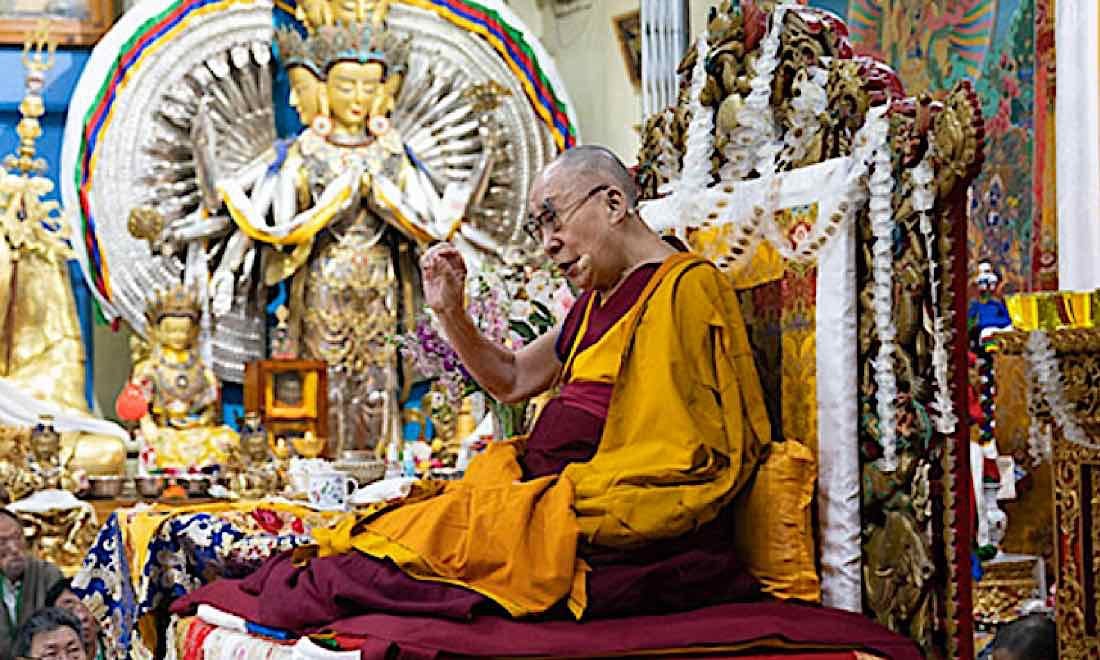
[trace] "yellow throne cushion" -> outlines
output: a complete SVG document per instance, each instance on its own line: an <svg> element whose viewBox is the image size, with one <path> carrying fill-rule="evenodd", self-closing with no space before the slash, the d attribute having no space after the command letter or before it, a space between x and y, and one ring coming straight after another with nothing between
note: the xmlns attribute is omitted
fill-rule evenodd
<svg viewBox="0 0 1100 660"><path fill-rule="evenodd" d="M788 440L771 443L770 452L758 468L754 479L733 507L735 524L734 543L738 556L761 584L764 592L781 599L793 599L815 603L821 601L820 580L815 567L815 547L810 508L813 498L817 473L816 459L812 451L802 443Z"/></svg>

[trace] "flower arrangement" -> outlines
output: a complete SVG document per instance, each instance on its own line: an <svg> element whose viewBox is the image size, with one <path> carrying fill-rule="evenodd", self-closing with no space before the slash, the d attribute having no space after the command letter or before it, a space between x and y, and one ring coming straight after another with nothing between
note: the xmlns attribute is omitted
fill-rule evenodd
<svg viewBox="0 0 1100 660"><path fill-rule="evenodd" d="M552 329L568 312L574 301L574 296L565 279L548 267L535 268L531 267L505 266L500 268L482 267L467 283L468 311L481 331L492 339L513 349L518 349Z"/></svg>
<svg viewBox="0 0 1100 660"><path fill-rule="evenodd" d="M550 268L506 264L501 266L484 265L468 277L466 289L467 311L480 331L491 340L516 351L549 331L565 318L576 298L566 280ZM497 423L496 437L509 437L523 432L527 424L527 403L506 404L493 400L474 380L440 329L430 310L416 324L415 330L393 338L403 356L421 376L435 381L425 399L424 411L442 427L452 426L466 397L481 391ZM438 442L434 453L439 453Z"/></svg>

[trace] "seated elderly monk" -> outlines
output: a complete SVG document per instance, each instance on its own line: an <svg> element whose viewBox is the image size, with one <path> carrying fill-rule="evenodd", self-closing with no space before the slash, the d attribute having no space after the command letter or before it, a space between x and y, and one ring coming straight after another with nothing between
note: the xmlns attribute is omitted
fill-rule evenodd
<svg viewBox="0 0 1100 660"><path fill-rule="evenodd" d="M722 511L749 479L771 433L736 296L725 278L710 263L680 251L651 231L638 216L633 180L619 159L601 147L577 147L564 153L537 175L531 190L529 227L554 263L583 293L560 329L513 353L482 336L464 310L465 265L457 250L445 244L432 248L422 258L425 295L469 371L490 393L504 401L520 401L560 383L560 394L547 405L528 437L497 443L472 462L463 481L420 483L405 501L352 517L327 530L315 530L319 551L306 564L288 555L274 557L235 587L258 600L257 623L296 631L369 611L463 617L493 602L515 617L569 607L574 616L668 611L746 597L756 586L734 560ZM224 579L186 597L177 612L204 601L232 611L234 598L204 596L229 593Z"/></svg>

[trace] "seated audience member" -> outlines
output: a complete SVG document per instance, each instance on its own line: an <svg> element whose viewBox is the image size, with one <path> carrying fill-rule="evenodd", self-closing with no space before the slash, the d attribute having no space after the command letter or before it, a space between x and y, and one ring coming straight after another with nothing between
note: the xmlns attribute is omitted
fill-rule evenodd
<svg viewBox="0 0 1100 660"><path fill-rule="evenodd" d="M85 649L81 639L81 624L71 613L61 609L49 607L40 609L32 614L20 627L13 646L14 658L29 660L87 660Z"/></svg>
<svg viewBox="0 0 1100 660"><path fill-rule="evenodd" d="M56 582L62 578L60 570L51 563L32 557L29 552L21 522L15 514L5 508L0 508L0 602L0 658L10 657L10 649L17 629L33 613L45 604L47 591Z"/></svg>
<svg viewBox="0 0 1100 660"><path fill-rule="evenodd" d="M992 660L1057 660L1057 640L1055 623L1045 614L1033 613L1002 626L998 631L993 646Z"/></svg>
<svg viewBox="0 0 1100 660"><path fill-rule="evenodd" d="M258 599L257 624L297 630L370 610L467 618L475 606L493 601L515 616L545 612L558 603L587 616L679 610L751 596L757 587L731 553L725 508L750 477L771 433L741 314L730 283L711 263L679 250L652 231L639 217L633 180L619 159L602 147L569 149L538 174L530 191L528 228L548 257L582 293L562 326L514 352L482 336L464 308L466 265L456 248L443 243L422 257L425 297L472 376L499 401L519 402L560 383L560 394L546 405L529 436L493 444L472 462L463 481L421 483L401 505L325 530L314 530L321 554L303 566L288 555L273 557L239 586ZM202 602L202 589L184 602ZM213 602L229 610L232 602Z"/></svg>
<svg viewBox="0 0 1100 660"><path fill-rule="evenodd" d="M89 660L102 660L105 654L104 642L100 637L99 624L83 601L73 592L70 579L66 578L55 583L47 593L45 603L46 607L55 607L65 610L77 618L81 626L86 655Z"/></svg>

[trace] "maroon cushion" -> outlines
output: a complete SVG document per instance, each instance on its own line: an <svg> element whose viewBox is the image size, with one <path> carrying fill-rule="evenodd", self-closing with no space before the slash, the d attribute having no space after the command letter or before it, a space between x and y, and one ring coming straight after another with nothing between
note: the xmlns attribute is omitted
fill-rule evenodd
<svg viewBox="0 0 1100 660"><path fill-rule="evenodd" d="M918 660L922 657L913 641L889 631L860 614L813 606L772 601L724 604L676 614L600 619L583 622L560 621L524 622L496 616L480 616L467 623L427 617L369 614L340 621L326 627L345 639L349 636L363 638L364 658L381 651L403 658L522 656L585 657L644 654L664 649L717 649L733 646L763 649L778 647L776 641L799 645L801 650L862 650L898 660Z"/></svg>
<svg viewBox="0 0 1100 660"><path fill-rule="evenodd" d="M317 628L362 640L365 655L380 649L396 650L396 657L521 656L591 657L595 655L638 654L663 649L742 647L775 648L777 640L809 649L826 650L855 649L876 653L897 660L917 660L921 657L914 643L861 615L835 609L774 601L729 603L673 614L594 619L581 622L562 620L523 621L500 616L476 616L469 622L426 616L373 613L348 618ZM202 602L254 621L259 609L258 598L240 589L240 581L220 579L174 602L172 612L186 614Z"/></svg>

